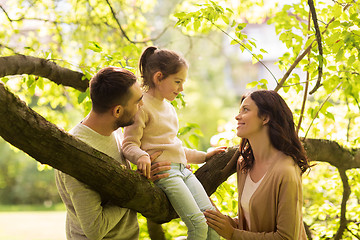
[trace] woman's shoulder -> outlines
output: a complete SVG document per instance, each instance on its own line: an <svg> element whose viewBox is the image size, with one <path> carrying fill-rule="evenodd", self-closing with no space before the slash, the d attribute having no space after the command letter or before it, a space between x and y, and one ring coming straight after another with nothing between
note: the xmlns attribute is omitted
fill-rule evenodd
<svg viewBox="0 0 360 240"><path fill-rule="evenodd" d="M288 156L284 156L276 161L272 169L275 175L284 178L296 178L299 176L301 176L301 171L299 167L296 163L292 157Z"/></svg>

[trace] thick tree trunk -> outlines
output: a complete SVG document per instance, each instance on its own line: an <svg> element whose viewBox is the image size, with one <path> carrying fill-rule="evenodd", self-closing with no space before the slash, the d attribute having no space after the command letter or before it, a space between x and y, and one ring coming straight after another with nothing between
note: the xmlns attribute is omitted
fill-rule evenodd
<svg viewBox="0 0 360 240"><path fill-rule="evenodd" d="M50 123L31 109L26 106L26 104L5 89L3 84L0 84L0 134L6 141L25 152L41 163L49 165L66 173L91 186L106 198L121 206L137 210L154 221L167 221L176 216L163 192L158 188L141 176L133 171L124 169L114 160L110 157L94 149L61 130L54 125Z"/></svg>

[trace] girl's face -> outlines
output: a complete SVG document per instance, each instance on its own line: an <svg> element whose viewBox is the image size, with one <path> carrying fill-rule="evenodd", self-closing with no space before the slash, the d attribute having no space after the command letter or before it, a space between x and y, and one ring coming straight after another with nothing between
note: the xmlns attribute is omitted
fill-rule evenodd
<svg viewBox="0 0 360 240"><path fill-rule="evenodd" d="M258 114L258 108L256 104L251 98L252 97L248 96L243 101L240 107L240 109L239 114L234 118L238 121L237 128L237 136L248 139L250 138L261 131L267 122L266 118L259 117Z"/></svg>
<svg viewBox="0 0 360 240"><path fill-rule="evenodd" d="M156 97L161 100L166 99L169 101L173 101L179 93L183 91L183 85L187 77L187 74L188 70L186 67L182 67L178 73L170 75L166 78L161 80L155 81L155 97Z"/></svg>

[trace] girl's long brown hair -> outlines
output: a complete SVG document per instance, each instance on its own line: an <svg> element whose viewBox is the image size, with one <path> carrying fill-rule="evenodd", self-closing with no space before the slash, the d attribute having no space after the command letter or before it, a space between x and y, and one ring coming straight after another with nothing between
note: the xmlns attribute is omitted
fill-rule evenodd
<svg viewBox="0 0 360 240"><path fill-rule="evenodd" d="M280 151L293 158L293 159L300 168L303 174L310 166L305 151L295 130L292 112L291 111L284 100L277 92L270 90L258 90L246 94L242 97L241 102L248 96L254 101L258 108L258 117L269 116L269 121L267 124L269 127L269 131L270 141L273 146ZM246 172L252 168L254 163L254 157L251 146L248 139L243 138L240 143L240 153L243 159L240 166L241 170Z"/></svg>
<svg viewBox="0 0 360 240"><path fill-rule="evenodd" d="M146 90L155 86L153 82L153 77L156 72L160 71L162 74L162 79L164 79L170 75L175 74L180 71L182 67L188 68L188 63L181 55L174 51L165 49L160 49L154 46L150 46L145 49L141 56L139 63L139 68L142 80L142 87Z"/></svg>

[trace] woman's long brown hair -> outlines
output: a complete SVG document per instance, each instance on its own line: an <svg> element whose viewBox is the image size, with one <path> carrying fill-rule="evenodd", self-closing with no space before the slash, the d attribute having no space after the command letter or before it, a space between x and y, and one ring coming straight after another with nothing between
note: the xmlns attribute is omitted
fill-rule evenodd
<svg viewBox="0 0 360 240"><path fill-rule="evenodd" d="M270 141L273 146L280 151L289 156L292 157L303 173L310 167L305 151L295 130L292 112L284 100L277 92L270 90L258 90L246 94L242 97L241 102L248 96L254 101L258 108L258 117L266 116L270 117L268 122ZM251 146L248 139L243 138L240 143L240 153L243 159L240 167L241 171L248 171L253 167L254 161L254 157Z"/></svg>

